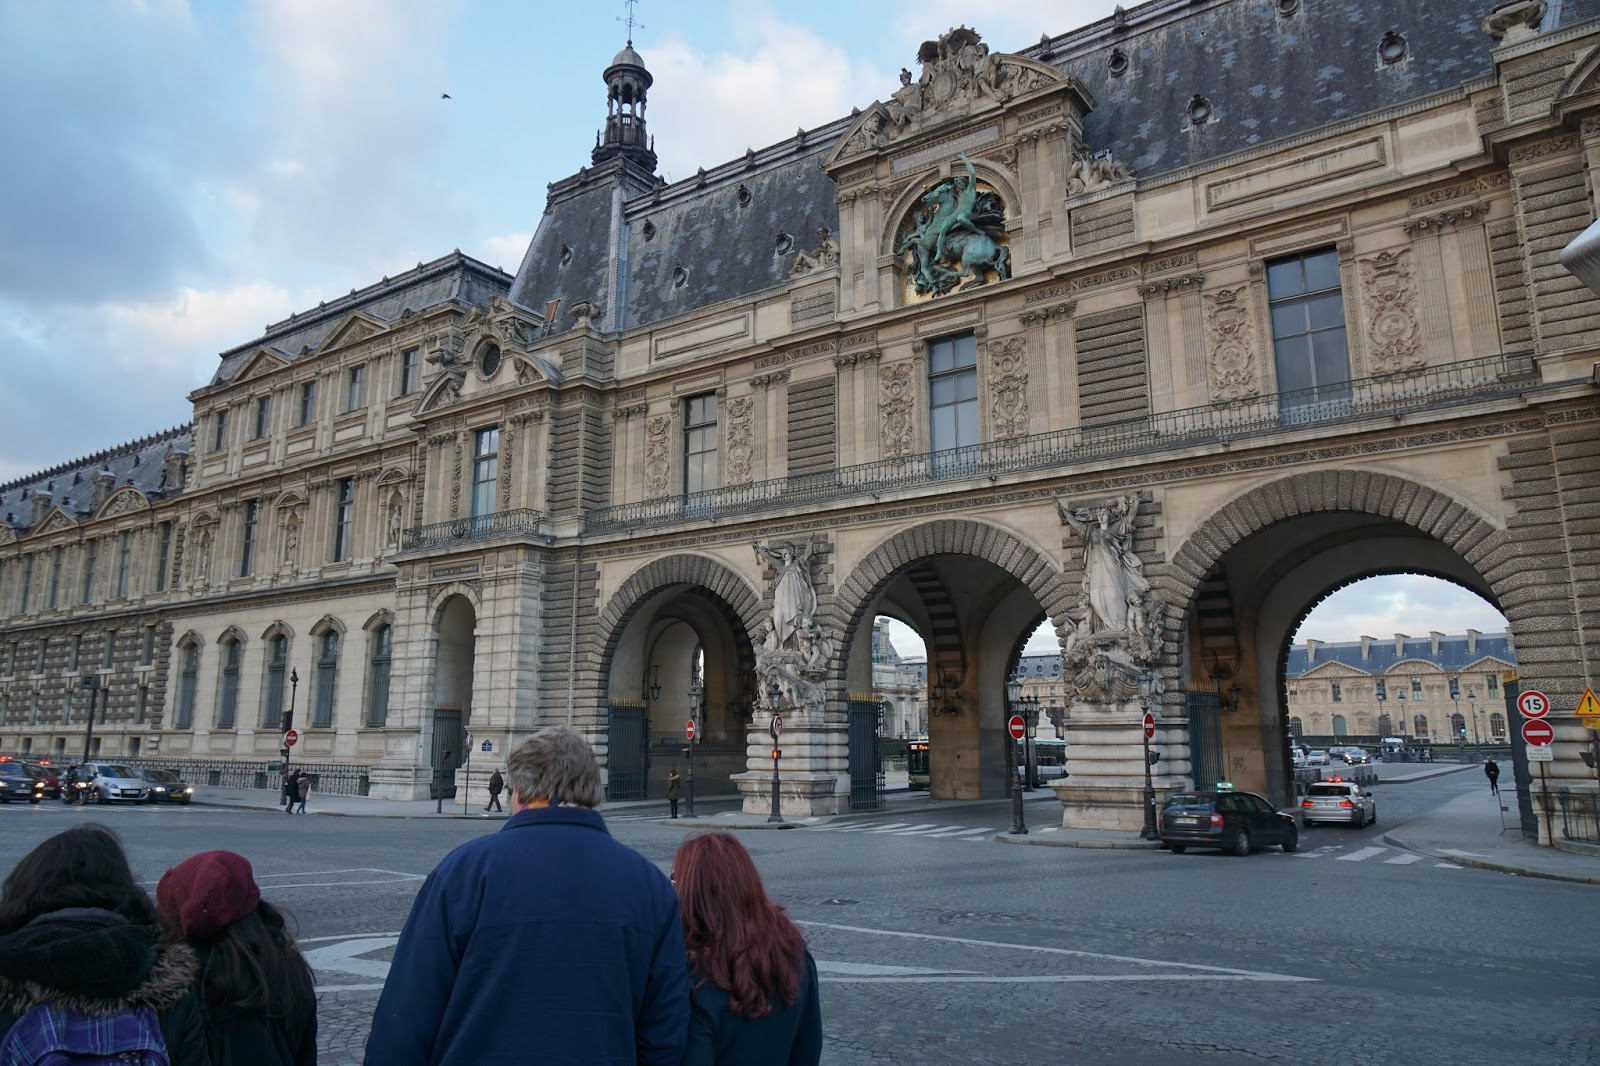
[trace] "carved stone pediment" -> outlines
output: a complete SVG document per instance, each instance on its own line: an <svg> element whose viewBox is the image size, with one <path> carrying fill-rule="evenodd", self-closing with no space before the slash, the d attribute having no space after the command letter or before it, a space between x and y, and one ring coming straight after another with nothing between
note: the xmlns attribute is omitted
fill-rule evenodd
<svg viewBox="0 0 1600 1066"><path fill-rule="evenodd" d="M251 355L233 376L231 383L236 384L268 374L288 364L288 359L278 352L262 347Z"/></svg>
<svg viewBox="0 0 1600 1066"><path fill-rule="evenodd" d="M386 324L361 312L354 312L346 318L318 348L319 353L333 350L364 340L386 328Z"/></svg>
<svg viewBox="0 0 1600 1066"><path fill-rule="evenodd" d="M76 521L59 508L53 508L37 526L32 535L37 536L52 533L75 526Z"/></svg>
<svg viewBox="0 0 1600 1066"><path fill-rule="evenodd" d="M139 490L129 487L125 487L109 497L97 516L104 518L126 513L148 509L149 501Z"/></svg>

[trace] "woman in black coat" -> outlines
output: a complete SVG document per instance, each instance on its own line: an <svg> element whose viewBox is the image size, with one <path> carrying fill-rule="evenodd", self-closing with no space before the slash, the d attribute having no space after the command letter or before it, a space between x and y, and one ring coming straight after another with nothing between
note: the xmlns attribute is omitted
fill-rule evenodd
<svg viewBox="0 0 1600 1066"><path fill-rule="evenodd" d="M44 841L18 863L0 889L0 1039L34 1006L49 1005L92 1017L121 1014L147 1007L154 1009L172 1066L211 1066L205 1043L200 1003L192 989L199 965L194 951L182 945L161 945L155 907L135 880L118 838L103 826L89 824L70 829Z"/></svg>

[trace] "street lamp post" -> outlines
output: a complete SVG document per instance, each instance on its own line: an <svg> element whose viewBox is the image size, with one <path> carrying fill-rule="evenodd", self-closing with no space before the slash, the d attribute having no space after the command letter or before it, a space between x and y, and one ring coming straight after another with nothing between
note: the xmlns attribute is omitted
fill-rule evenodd
<svg viewBox="0 0 1600 1066"><path fill-rule="evenodd" d="M1007 750L1009 762L1013 824L1010 835L1026 835L1028 831L1024 818L1022 789L1023 783L1021 769L1016 766L1020 742L1012 738L1008 728L1007 738L1009 742ZM1008 710L1019 708L1023 689L1022 683L1019 676L1013 674L1006 683L1006 691Z"/></svg>
<svg viewBox="0 0 1600 1066"><path fill-rule="evenodd" d="M1140 732L1143 745L1144 759L1144 821L1140 835L1143 840L1158 840L1156 824L1155 794L1151 772L1155 754L1150 749L1150 740L1141 720ZM1152 677L1148 669L1140 670L1138 678L1140 705L1144 715L1151 714Z"/></svg>
<svg viewBox="0 0 1600 1066"><path fill-rule="evenodd" d="M695 723L694 735L688 739L686 782L686 793L685 818L690 819L696 818L694 803L695 787L694 764L694 751L699 739L699 713L704 691L700 678L696 675L691 681L688 693L690 708L690 720Z"/></svg>
<svg viewBox="0 0 1600 1066"><path fill-rule="evenodd" d="M293 728L298 682L297 669L291 668L289 679L291 684L291 701L287 713L281 717L279 732L285 736ZM285 782L288 778L292 747L285 743L280 749L283 761L281 765L280 780ZM294 801L285 790L279 789L284 792L286 808L292 807ZM438 784L436 771L436 786ZM281 699L281 688L279 694Z"/></svg>
<svg viewBox="0 0 1600 1066"><path fill-rule="evenodd" d="M90 760L93 732L96 698L101 689L101 678L97 675L91 674L80 678L80 687L90 692L90 701L86 725L82 763Z"/></svg>
<svg viewBox="0 0 1600 1066"><path fill-rule="evenodd" d="M781 756L781 750L778 746L782 731L782 721L779 711L780 686L774 681L768 688L768 705L772 718L769 731L773 742L772 755L771 800L768 822L776 824L784 821L781 813L780 800L780 774L779 763Z"/></svg>
<svg viewBox="0 0 1600 1066"><path fill-rule="evenodd" d="M1026 728L1025 735L1024 763L1026 774L1026 784L1029 791L1039 788L1041 783L1038 777L1037 752L1034 742L1040 715L1040 703L1036 696L1030 694L1022 699L1022 712Z"/></svg>

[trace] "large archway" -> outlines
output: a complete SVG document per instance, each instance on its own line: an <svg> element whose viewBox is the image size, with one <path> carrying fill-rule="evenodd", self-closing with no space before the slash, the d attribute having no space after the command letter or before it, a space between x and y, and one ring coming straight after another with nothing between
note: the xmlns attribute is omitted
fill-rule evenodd
<svg viewBox="0 0 1600 1066"><path fill-rule="evenodd" d="M466 738L472 727L477 613L465 595L451 594L440 603L435 614L436 641L433 676L431 765L437 782L453 781L457 770L465 760Z"/></svg>

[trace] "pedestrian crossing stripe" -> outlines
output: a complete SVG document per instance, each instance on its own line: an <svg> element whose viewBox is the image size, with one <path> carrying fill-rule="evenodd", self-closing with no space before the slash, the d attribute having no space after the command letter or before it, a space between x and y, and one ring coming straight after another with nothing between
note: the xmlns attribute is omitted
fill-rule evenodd
<svg viewBox="0 0 1600 1066"><path fill-rule="evenodd" d="M872 821L856 821L804 827L814 832L863 833L937 839L964 839L997 833L998 829L987 827L972 827L960 825L929 823L883 823Z"/></svg>

